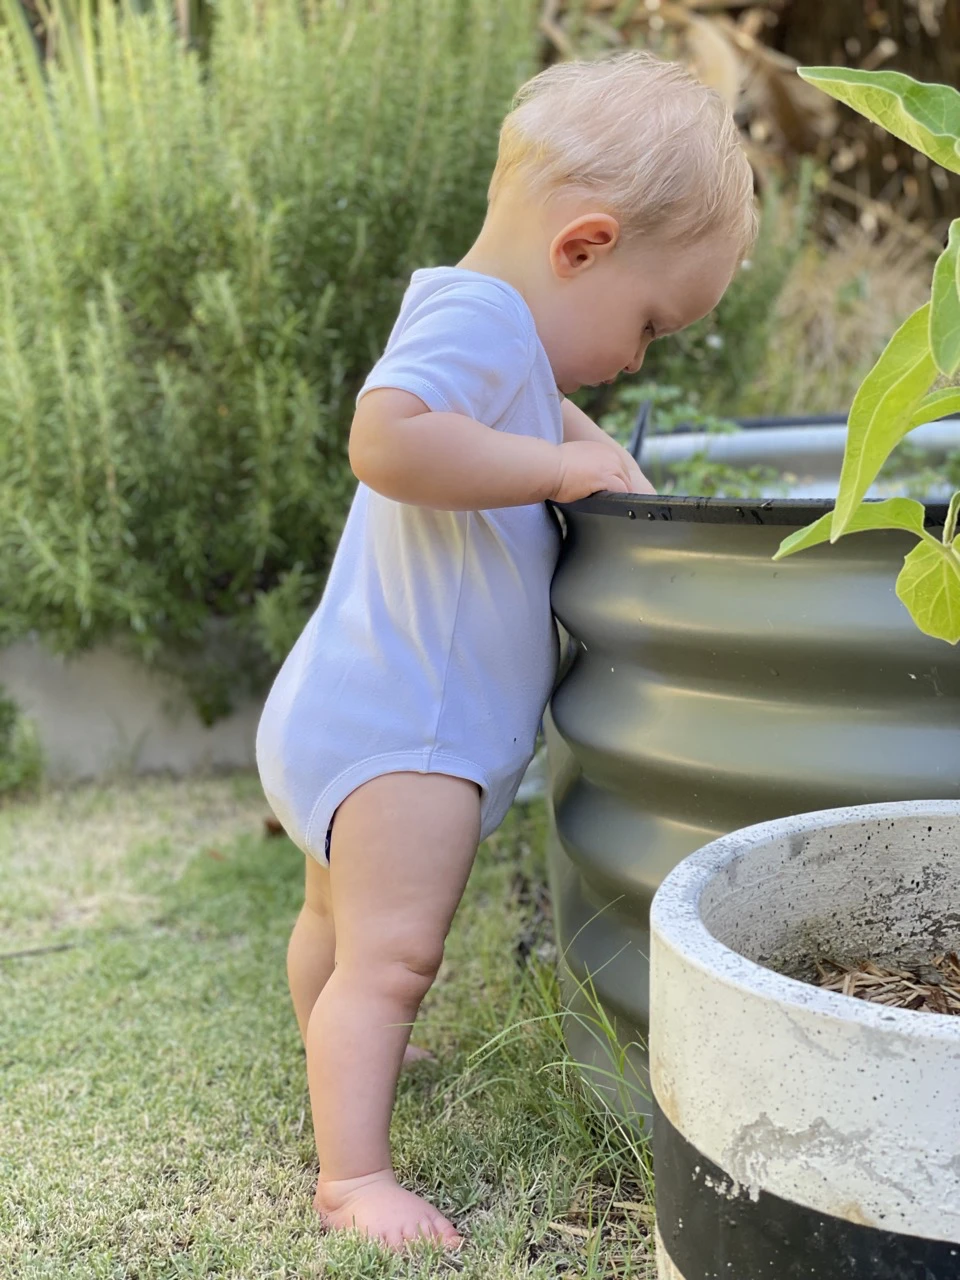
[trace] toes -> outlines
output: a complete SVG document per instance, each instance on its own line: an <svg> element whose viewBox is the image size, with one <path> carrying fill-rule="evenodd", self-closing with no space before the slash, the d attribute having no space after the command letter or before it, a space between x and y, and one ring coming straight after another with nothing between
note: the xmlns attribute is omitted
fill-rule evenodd
<svg viewBox="0 0 960 1280"><path fill-rule="evenodd" d="M455 1248L462 1244L462 1239L451 1225L442 1216L428 1214L421 1217L416 1224L404 1227L402 1233L405 1243L412 1244L427 1242Z"/></svg>
<svg viewBox="0 0 960 1280"><path fill-rule="evenodd" d="M438 1241L439 1233L434 1223L429 1215L424 1215L417 1223L405 1225L402 1230L403 1239L410 1243L420 1243L424 1241Z"/></svg>
<svg viewBox="0 0 960 1280"><path fill-rule="evenodd" d="M433 1063L437 1061L436 1056L426 1049L409 1043L405 1050L403 1061L405 1066L409 1066L421 1061L427 1061Z"/></svg>
<svg viewBox="0 0 960 1280"><path fill-rule="evenodd" d="M393 1227L379 1232L377 1236L381 1242L396 1251L402 1250L407 1242L402 1229Z"/></svg>
<svg viewBox="0 0 960 1280"><path fill-rule="evenodd" d="M438 1215L434 1222L434 1229L439 1240L446 1246L457 1248L463 1243L463 1239L449 1221Z"/></svg>

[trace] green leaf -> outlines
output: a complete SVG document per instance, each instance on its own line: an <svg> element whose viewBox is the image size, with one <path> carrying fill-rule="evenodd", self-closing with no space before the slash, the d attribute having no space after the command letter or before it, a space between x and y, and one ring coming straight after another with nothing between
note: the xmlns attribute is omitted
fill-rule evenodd
<svg viewBox="0 0 960 1280"><path fill-rule="evenodd" d="M919 629L927 634L955 645L960 639L960 558L952 547L947 547L935 541L925 541L907 555L897 582L896 591L899 598L909 611Z"/></svg>
<svg viewBox="0 0 960 1280"><path fill-rule="evenodd" d="M882 529L898 529L916 533L920 538L932 540L932 536L926 533L924 528L925 510L921 502L906 498L893 498L882 501L862 503L855 511L846 532L850 533ZM773 560L779 560L800 551L831 540L833 512L784 539Z"/></svg>
<svg viewBox="0 0 960 1280"><path fill-rule="evenodd" d="M912 429L914 413L938 373L929 345L929 302L912 315L897 331L858 391L850 412L847 441L833 523L832 535L834 540L846 531L857 507L895 446Z"/></svg>
<svg viewBox="0 0 960 1280"><path fill-rule="evenodd" d="M960 172L960 94L950 86L920 82L900 72L888 71L868 71L835 67L806 67L798 69L800 76L916 148L938 164L954 172Z"/></svg>
<svg viewBox="0 0 960 1280"><path fill-rule="evenodd" d="M927 423L950 415L956 412L960 412L960 387L949 387L932 392L920 401L911 419L910 430Z"/></svg>
<svg viewBox="0 0 960 1280"><path fill-rule="evenodd" d="M950 378L960 367L960 292L958 288L958 271L960 267L960 217L951 222L947 247L937 262L934 270L930 319L930 347L940 372Z"/></svg>
<svg viewBox="0 0 960 1280"><path fill-rule="evenodd" d="M957 525L960 514L960 491L953 494L948 508L948 512L944 527L942 539L943 545L948 546L952 544L956 535Z"/></svg>

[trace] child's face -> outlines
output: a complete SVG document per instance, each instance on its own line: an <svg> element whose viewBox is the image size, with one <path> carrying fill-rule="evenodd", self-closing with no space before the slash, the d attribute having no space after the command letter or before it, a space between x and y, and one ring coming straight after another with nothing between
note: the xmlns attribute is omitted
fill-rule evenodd
<svg viewBox="0 0 960 1280"><path fill-rule="evenodd" d="M648 241L599 253L580 269L559 277L552 301L548 335L543 335L559 389L568 395L580 387L614 381L623 372L635 373L641 366L647 349L653 339L681 330L712 311L730 283L738 263L738 246L728 236L718 233L687 246Z"/></svg>

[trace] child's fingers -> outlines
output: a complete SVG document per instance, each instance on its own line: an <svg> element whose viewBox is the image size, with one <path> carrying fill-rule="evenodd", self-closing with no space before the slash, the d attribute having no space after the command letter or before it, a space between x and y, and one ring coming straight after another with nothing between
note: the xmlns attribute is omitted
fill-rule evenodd
<svg viewBox="0 0 960 1280"><path fill-rule="evenodd" d="M654 487L638 466L634 465L630 474L631 491L638 494L654 494L656 491Z"/></svg>

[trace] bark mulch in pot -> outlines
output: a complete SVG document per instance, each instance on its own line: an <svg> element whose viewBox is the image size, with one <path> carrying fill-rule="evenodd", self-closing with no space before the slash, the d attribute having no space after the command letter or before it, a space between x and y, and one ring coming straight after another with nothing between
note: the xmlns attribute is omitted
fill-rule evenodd
<svg viewBox="0 0 960 1280"><path fill-rule="evenodd" d="M868 960L855 965L846 965L823 959L817 959L818 985L825 989L890 1007L960 1016L960 959L954 951L934 957L931 962L910 967L896 968L883 966Z"/></svg>

